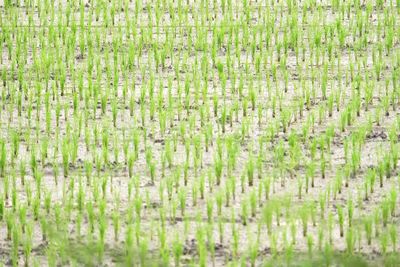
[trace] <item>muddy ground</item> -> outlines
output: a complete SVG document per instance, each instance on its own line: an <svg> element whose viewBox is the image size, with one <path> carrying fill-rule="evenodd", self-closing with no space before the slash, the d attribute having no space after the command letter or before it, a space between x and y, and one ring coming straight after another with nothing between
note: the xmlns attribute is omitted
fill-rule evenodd
<svg viewBox="0 0 400 267"><path fill-rule="evenodd" d="M374 7L364 30L368 43L355 53L361 37L348 35L342 48L335 40L333 57L329 60L326 52L321 52L319 62L315 60L315 51L311 54L307 35L323 30L323 24L334 27L338 18L349 31L355 29L355 12L343 17L327 3L322 3L320 9L307 9L308 22L303 22L302 4L296 14L301 29L299 53L304 49L304 61L289 47L283 72L276 47L286 37L282 24L286 24L290 11L286 4L269 7L264 3L249 1L251 19L239 28L239 58L235 52L236 47L233 41L228 49L228 31L239 19L243 5L234 1L233 17L226 16L227 22L223 20L222 10L210 4L211 15L208 24L196 26L194 17L200 15L200 3L189 2L188 18L177 24L175 41L162 66L155 67L153 47L165 45L166 33L173 34L172 20L167 9L156 27L155 16L144 3L135 24L137 35L127 33L125 10L116 10L115 24L106 26L102 16L87 30L88 16L96 3L84 3L85 26L77 31L77 41L69 62L63 59L68 47L61 37L53 37L60 42L55 45L50 38L42 42L38 36L48 36L60 24L67 28L67 35L71 34L71 26L66 24L66 17L58 18L66 9L66 2L55 2L55 20L51 22L51 14L39 14L37 7L30 9L23 4L9 9L2 8L1 33L13 30L11 43L16 49L19 36L29 35L22 76L33 100L22 100L22 114L18 114L16 101L20 84L17 73L12 76L13 65L6 42L3 43L1 70L7 74L2 86L0 133L8 152L12 149L12 132L21 137L17 161L14 166L8 153L6 175L10 181L16 177L13 187L17 195L18 207L28 206L27 218L34 225L31 264L40 266L49 264L49 253L62 251L67 259L58 258L58 264L111 266L125 264L126 233L129 225L140 225L135 243L148 242L149 260L145 265L158 258L160 247L161 212L165 212L166 245L170 248L177 235L184 245L181 265L198 265L198 232L203 231L209 247L214 240L215 260L208 251L207 265L222 266L241 263L249 265L249 247L257 242L257 265L294 266L325 264L327 243L331 245L338 265L354 266L356 260L371 266L381 266L397 256L388 244L388 255L382 255L380 233L387 233L379 218L374 225L372 245L367 244L363 220L381 212L381 205L391 192L400 190L397 166L393 166L389 177L385 177L382 188L376 180L374 191L365 199L364 185L368 169L375 168L390 149L389 132L393 125L398 125L398 101L390 106L388 115L382 110L386 87L393 91L392 75L399 69L399 35L395 36L391 50L382 54L382 69L379 79L375 78L373 55L385 37L383 32L377 37L376 29L387 11L400 24L398 13L385 6L384 10ZM107 226L104 257L99 261L95 247L99 239L98 225L91 234L87 213L83 212L81 234L77 234L79 188L85 193L84 204L93 203L97 215L100 208L95 196L105 194ZM42 239L43 231L39 221L33 221L32 207L28 205L27 187L35 197L38 193L30 166L32 153L36 153L42 175L40 212L52 226L56 225L56 210L60 208L65 227L55 232L52 238L56 245ZM344 180L340 193L334 193L338 175L345 166L344 140L367 125L371 127L361 150L359 166L346 187ZM354 88L359 78L362 89L368 85L374 86L372 102L366 111L364 100L360 112L342 132L339 127L343 110L354 104ZM347 254L346 236L340 236L337 206L342 205L345 211L345 229L347 234L347 206L350 199L354 203L353 228L355 238L355 259ZM225 73L227 58L235 59L226 78L225 94L216 65L211 58L214 29L227 28L225 38L216 52L216 62L222 62ZM67 177L63 177L62 144L69 134L79 133L76 161L69 164ZM326 171L324 179L320 169L321 153L319 145L314 160L310 154L311 142L323 136L332 125L334 132L329 151L325 150ZM99 86L101 94L109 92L104 113L101 108L101 99L85 101L84 93L78 101L78 108L74 112L74 94L78 93L81 74L83 92L90 92L90 86ZM0 262L11 266L12 243L7 238L7 225L4 219L0 224ZM323 99L320 89L324 70L323 59L328 65L327 96L340 94L332 113L328 114L328 100ZM139 135L138 157L133 164L134 177L130 178L123 147L127 141L129 154L134 152L133 135ZM256 168L252 187L246 181L242 187L241 177L246 175L250 154L254 160L261 156L261 172ZM289 136L292 132L298 138L300 161L294 168L290 168ZM128 56L130 45L137 45L140 38L144 38L141 56L136 55L133 67L129 70L122 63ZM43 96L56 90L56 97L50 97L50 130L46 130L46 113L43 97L38 110L36 90L41 90ZM230 137L237 146L236 165L228 177L228 159L226 142ZM316 219L308 218L308 237L303 237L301 213L306 205L314 207ZM315 94L308 109L303 105L301 117L295 107L309 88L315 88ZM95 164L103 155L102 133L106 130L109 137L109 164ZM82 55L79 45L80 38L90 39L89 35L100 42L94 45L93 57L87 49ZM163 175L162 164L167 142L172 145L176 144L171 167L167 163ZM306 169L311 162L315 163L315 184L305 192ZM215 177L215 161L221 141L223 168L219 186ZM272 232L268 233L263 213L268 205L280 208L274 210ZM66 70L65 93L60 96L57 73L60 64ZM257 26L277 28L268 46L265 41L265 30L252 34ZM119 76L118 85L114 79L113 40L119 43L117 72ZM228 121L224 133L221 124L221 111L239 108ZM179 171L179 190L173 189L172 198L168 199L167 186ZM194 73L198 73L199 89L207 88L204 99L196 100ZM51 73L48 85L40 68L48 55ZM150 175L145 151L151 151L155 170L154 183ZM206 37L208 51L194 48L201 31ZM288 129L285 133L279 120L288 109L291 113ZM119 214L121 227L116 239L113 230L112 214ZM388 223L399 229L397 198L395 210ZM281 141L285 152L281 163L276 161L275 152ZM181 214L178 191L186 193L185 214ZM199 164L195 171L195 138L200 139ZM85 162L93 162L93 174L87 183ZM163 110L168 114L165 133L159 127ZM22 186L19 164L26 164L27 178ZM11 197L5 200L6 210L17 215ZM140 217L134 211L135 199L144 201ZM40 154L42 142L48 142L47 157L42 161ZM250 216L250 198L254 195L256 200L256 213ZM24 14L26 10L32 10L34 27L28 27L29 21ZM45 196L50 196L52 209L48 215L45 210ZM113 122L112 94L118 110L115 126ZM245 224L242 215L243 203L247 203L249 215ZM186 110L185 93L186 78L189 85L189 106ZM71 13L78 26L80 13L78 5ZM142 92L146 92L143 104L145 119L143 124L140 100ZM201 64L204 59L209 70L207 77L203 77ZM157 107L159 98L162 103L151 120L151 104ZM209 147L206 152L205 135L207 131L212 133ZM127 1L128 14L134 14L135 3ZM256 108L252 109L250 93L256 93ZM154 104L149 96L149 88L154 81ZM321 197L326 199L326 210L322 212L319 205ZM263 21L274 13L277 17L267 26ZM204 200L200 196L200 185L203 178L205 189ZM313 239L313 253L309 256L307 242ZM261 70L257 75L256 58L262 58ZM216 202L219 197L224 201L219 215ZM208 202L212 203L213 211L210 219L207 214ZM243 97L237 93L241 77L243 85ZM5 195L5 177L1 177L1 193ZM324 18L312 32L312 21ZM94 63L92 78L89 82L88 67ZM12 29L10 17L17 18L17 27ZM201 112L210 113L201 126ZM185 164L187 164L187 184L183 185ZM61 106L58 126L56 119L57 105ZM21 244L19 265L25 261ZM153 27L153 36L148 38L145 31ZM253 40L257 40L253 58L251 47ZM326 51L327 41L322 37L322 50ZM33 104L31 118L27 113L29 104ZM269 182L270 188L267 200L265 186ZM273 112L273 101L281 105ZM89 136L90 146L86 147L85 136ZM277 81L271 75L277 67ZM236 256L234 250L236 236L238 241ZM303 135L304 128L309 129L308 137ZM93 140L97 130L99 136L97 143ZM353 67L356 78L349 78ZM134 102L131 116L129 102ZM218 110L214 117L215 98ZM174 104L169 108L169 96ZM366 10L364 6L360 12L365 15ZM187 146L191 149L187 160ZM118 41L118 30L123 38ZM175 263L171 253L170 264ZM56 63L57 52L61 59ZM180 63L176 72L176 60ZM106 193L101 187L105 183ZM285 73L288 81L285 87Z"/></svg>

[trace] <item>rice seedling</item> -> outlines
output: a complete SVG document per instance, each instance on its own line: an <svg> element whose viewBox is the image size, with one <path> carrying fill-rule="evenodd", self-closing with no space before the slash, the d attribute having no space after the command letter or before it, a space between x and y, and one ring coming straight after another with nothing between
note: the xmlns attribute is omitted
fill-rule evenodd
<svg viewBox="0 0 400 267"><path fill-rule="evenodd" d="M299 212L302 225L303 232L303 236L306 237L307 235L308 228L309 212L309 207L307 205L303 205L305 206L302 206Z"/></svg>
<svg viewBox="0 0 400 267"><path fill-rule="evenodd" d="M355 241L354 231L353 228L348 228L346 235L346 252L351 255L352 254L354 253Z"/></svg>
<svg viewBox="0 0 400 267"><path fill-rule="evenodd" d="M337 209L338 215L339 224L340 230L340 236L343 237L344 233L344 217L343 210L342 206L338 206L338 211Z"/></svg>
<svg viewBox="0 0 400 267"><path fill-rule="evenodd" d="M386 255L387 251L388 241L389 237L388 239L388 235L386 232L384 233L380 236L380 241L381 253L384 255Z"/></svg>
<svg viewBox="0 0 400 267"><path fill-rule="evenodd" d="M180 241L178 236L177 236L174 241L173 246L173 252L175 260L175 266L179 266L180 264L180 259L182 255L183 251L183 247L181 242Z"/></svg>

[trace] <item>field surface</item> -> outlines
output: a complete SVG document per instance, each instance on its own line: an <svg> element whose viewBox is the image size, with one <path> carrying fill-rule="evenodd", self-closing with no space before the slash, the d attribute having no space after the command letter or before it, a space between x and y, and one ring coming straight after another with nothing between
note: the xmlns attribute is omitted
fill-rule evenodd
<svg viewBox="0 0 400 267"><path fill-rule="evenodd" d="M0 266L345 266L400 266L399 152L400 122L400 0L362 0L242 0L0 0Z"/></svg>

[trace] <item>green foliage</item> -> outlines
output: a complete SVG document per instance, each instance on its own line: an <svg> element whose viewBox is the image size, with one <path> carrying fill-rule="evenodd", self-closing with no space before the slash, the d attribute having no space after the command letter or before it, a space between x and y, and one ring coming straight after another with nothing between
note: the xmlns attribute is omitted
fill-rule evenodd
<svg viewBox="0 0 400 267"><path fill-rule="evenodd" d="M8 265L101 265L154 266L183 265L260 265L267 248L273 266L365 266L364 253L378 246L382 252L372 259L368 255L368 264L397 266L398 165L400 120L396 116L399 105L399 36L398 23L400 1L292 1L177 1L165 0L146 3L140 0L80 1L15 1L5 0L0 15L0 133L0 229L5 235L3 246ZM226 230L232 231L231 237L226 237ZM44 241L38 242L36 231Z"/></svg>

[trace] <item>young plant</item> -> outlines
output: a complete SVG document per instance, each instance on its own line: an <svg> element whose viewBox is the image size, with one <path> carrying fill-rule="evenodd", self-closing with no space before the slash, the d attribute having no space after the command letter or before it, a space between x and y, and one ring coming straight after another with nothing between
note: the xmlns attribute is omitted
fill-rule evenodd
<svg viewBox="0 0 400 267"><path fill-rule="evenodd" d="M390 209L390 204L388 199L384 199L382 203L381 202L382 218L383 226L386 227L389 219Z"/></svg>
<svg viewBox="0 0 400 267"><path fill-rule="evenodd" d="M311 260L313 252L313 247L314 243L313 236L310 234L308 234L307 237L307 241L308 255Z"/></svg>
<svg viewBox="0 0 400 267"><path fill-rule="evenodd" d="M241 213L242 223L245 227L247 225L248 219L248 204L246 200L243 200L241 203Z"/></svg>
<svg viewBox="0 0 400 267"><path fill-rule="evenodd" d="M382 234L380 238L380 242L381 250L382 255L386 255L387 252L388 240L389 242L388 238L389 240L388 234L389 233L386 232L382 233Z"/></svg>
<svg viewBox="0 0 400 267"><path fill-rule="evenodd" d="M180 240L179 241L179 237L176 233L176 236L173 242L172 247L174 257L175 261L175 266L180 266L180 260L183 253L183 246Z"/></svg>
<svg viewBox="0 0 400 267"><path fill-rule="evenodd" d="M259 245L257 242L251 242L248 248L248 252L250 261L250 265L251 267L255 267L256 260L258 255L258 251Z"/></svg>
<svg viewBox="0 0 400 267"><path fill-rule="evenodd" d="M223 165L223 163L222 159L218 156L217 155L214 159L214 164L215 176L217 180L217 185L220 185L221 181Z"/></svg>
<svg viewBox="0 0 400 267"><path fill-rule="evenodd" d="M181 210L181 214L182 218L185 216L186 202L186 189L182 188L181 188L178 193L178 196Z"/></svg>
<svg viewBox="0 0 400 267"><path fill-rule="evenodd" d="M352 255L354 251L355 241L355 236L353 228L348 228L346 235L346 250L349 255Z"/></svg>
<svg viewBox="0 0 400 267"><path fill-rule="evenodd" d="M302 224L303 232L303 236L306 237L307 235L308 227L309 211L309 207L307 205L303 205L300 209L299 214Z"/></svg>
<svg viewBox="0 0 400 267"><path fill-rule="evenodd" d="M390 226L389 233L392 245L392 249L395 254L397 251L397 247L398 233L396 224L393 224Z"/></svg>
<svg viewBox="0 0 400 267"><path fill-rule="evenodd" d="M252 156L250 156L250 157L247 164L247 172L248 184L250 187L253 186L254 178L254 164Z"/></svg>
<svg viewBox="0 0 400 267"><path fill-rule="evenodd" d="M364 219L364 226L366 234L366 237L368 245L371 245L372 237L372 230L373 230L372 226L373 220L370 218L368 217Z"/></svg>
<svg viewBox="0 0 400 267"><path fill-rule="evenodd" d="M343 209L341 205L340 204L337 208L338 216L339 225L340 229L340 237L343 237L344 233L344 227L343 229L344 222L344 218Z"/></svg>
<svg viewBox="0 0 400 267"><path fill-rule="evenodd" d="M352 199L350 197L347 202L348 218L348 223L349 227L352 227L352 221L354 212L354 208Z"/></svg>
<svg viewBox="0 0 400 267"><path fill-rule="evenodd" d="M69 166L69 150L70 152L69 141L66 139L65 139L62 144L62 150L61 148L62 154L62 159L63 165L64 177L66 177L68 176Z"/></svg>

